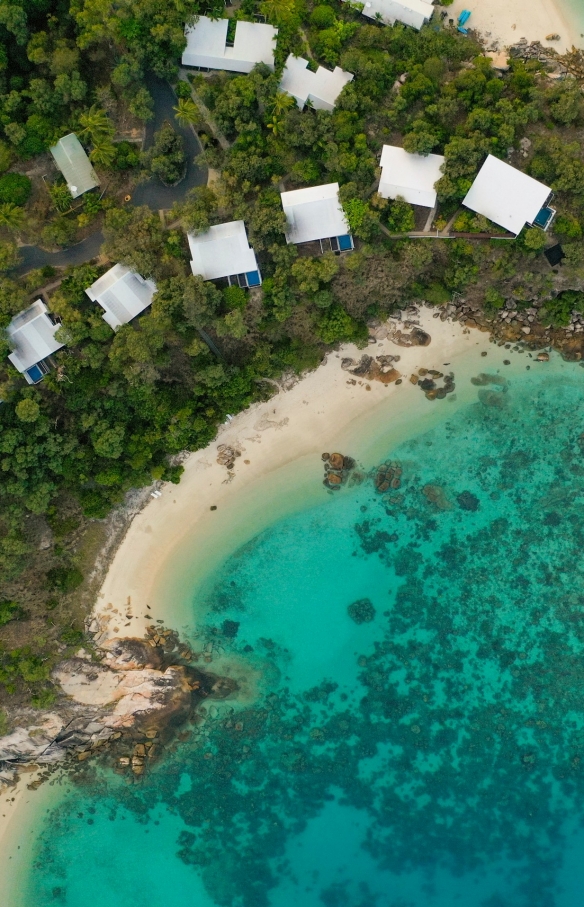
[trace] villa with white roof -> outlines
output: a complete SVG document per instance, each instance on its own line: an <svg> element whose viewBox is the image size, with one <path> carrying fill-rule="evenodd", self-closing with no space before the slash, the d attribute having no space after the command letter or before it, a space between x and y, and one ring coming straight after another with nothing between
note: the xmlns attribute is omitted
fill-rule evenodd
<svg viewBox="0 0 584 907"><path fill-rule="evenodd" d="M156 284L151 280L145 279L126 265L119 263L111 268L88 288L84 291L90 299L100 305L104 310L103 318L114 330L129 322L149 306L157 289Z"/></svg>
<svg viewBox="0 0 584 907"><path fill-rule="evenodd" d="M281 193L281 198L288 225L285 233L287 243L301 244L312 242L319 242L321 252L332 251L336 253L353 250L353 242L346 216L339 199L339 183L334 183L289 191Z"/></svg>
<svg viewBox="0 0 584 907"><path fill-rule="evenodd" d="M245 289L260 286L262 281L254 250L249 244L244 222L241 220L210 227L207 232L196 235L191 233L187 234L192 259L191 268L194 275L200 275L205 280L215 280L226 279L230 285L235 285Z"/></svg>
<svg viewBox="0 0 584 907"><path fill-rule="evenodd" d="M382 172L378 192L384 198L395 199L399 196L412 205L434 208L438 197L434 185L443 175L441 168L445 159L442 155L433 154L423 155L410 153L397 146L383 145L380 164Z"/></svg>
<svg viewBox="0 0 584 907"><path fill-rule="evenodd" d="M353 80L354 75L337 67L332 72L320 66L316 73L308 69L308 60L290 54L287 59L281 82L279 87L282 92L286 93L294 98L299 108L303 109L307 102L310 102L313 108L322 110L333 111L338 97L344 86Z"/></svg>
<svg viewBox="0 0 584 907"><path fill-rule="evenodd" d="M264 63L274 71L274 54L278 30L270 25L226 18L217 20L213 20L205 16L200 16L195 24L184 29L187 45L182 56L182 64L186 66L249 73L257 63Z"/></svg>
<svg viewBox="0 0 584 907"><path fill-rule="evenodd" d="M99 180L83 147L75 134L71 133L59 139L56 145L49 149L58 168L64 177L73 200L91 189L99 186Z"/></svg>
<svg viewBox="0 0 584 907"><path fill-rule="evenodd" d="M548 229L556 213L549 205L552 194L552 189L490 154L480 170L463 202L465 206L516 235L527 225L538 226L544 230Z"/></svg>
<svg viewBox="0 0 584 907"><path fill-rule="evenodd" d="M45 360L65 345L54 337L60 326L60 322L53 317L42 300L38 299L29 307L15 316L6 329L8 340L13 350L8 358L29 384L36 384L50 371Z"/></svg>
<svg viewBox="0 0 584 907"><path fill-rule="evenodd" d="M376 20L380 20L386 24L393 25L397 20L418 30L431 18L434 9L431 0L365 0L362 11L363 15Z"/></svg>

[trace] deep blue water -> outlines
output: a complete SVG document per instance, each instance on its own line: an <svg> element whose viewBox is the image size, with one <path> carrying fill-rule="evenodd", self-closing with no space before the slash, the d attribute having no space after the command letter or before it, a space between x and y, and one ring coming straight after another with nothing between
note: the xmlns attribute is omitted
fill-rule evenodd
<svg viewBox="0 0 584 907"><path fill-rule="evenodd" d="M552 907L581 907L584 887L584 557L584 370L572 365L559 372L540 369L477 387L476 404L455 411L443 402L444 420L386 454L403 469L401 487L390 496L376 493L371 476L335 495L323 490L322 504L277 522L230 557L197 593L198 634L193 648L238 660L263 677L256 702L211 705L204 723L190 725L191 736L140 784L129 784L106 769L88 768L43 823L24 907L80 907L88 903L119 907L157 903L201 907ZM346 609L365 598L374 608L374 619L357 624ZM236 638L225 636L224 621L239 622Z"/></svg>

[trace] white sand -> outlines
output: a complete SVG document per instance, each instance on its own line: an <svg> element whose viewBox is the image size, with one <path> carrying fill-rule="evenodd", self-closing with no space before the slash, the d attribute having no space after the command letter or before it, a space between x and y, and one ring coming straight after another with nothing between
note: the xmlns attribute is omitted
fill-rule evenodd
<svg viewBox="0 0 584 907"><path fill-rule="evenodd" d="M354 430L358 438L362 419L381 406L385 418L392 415L389 399L400 409L432 406L408 380L415 367L439 367L449 361L456 372L455 359L473 348L477 351L496 348L489 344L488 335L475 330L466 333L460 325L435 320L430 309L420 315L420 323L432 337L430 346L403 348L387 340L362 352L350 344L329 356L328 361L288 391L279 393L266 403L254 405L221 428L217 441L189 457L179 486L165 485L162 497L155 499L135 518L107 574L94 612L104 629L103 637L141 634L148 623L157 618L178 627L171 594L166 598L158 586L165 565L175 556L183 540L189 537L189 552L196 551L205 568L216 544L217 525L237 518L238 499L252 500L249 491L269 482L271 474L308 456L318 489L322 478L321 451L333 449ZM358 359L363 353L401 355L397 367L405 380L398 386L358 380L355 386L347 383L353 376L341 369L341 358L346 355ZM244 452L236 461L234 481L226 484L227 468L216 463L218 444L239 445ZM278 510L278 501L272 501L265 522L271 522ZM359 452L345 447L341 452L353 455ZM151 618L145 607L151 605Z"/></svg>
<svg viewBox="0 0 584 907"><path fill-rule="evenodd" d="M561 53L571 49L572 45L582 48L584 43L579 31L565 14L558 0L489 0L454 0L453 5L447 8L449 17L456 20L463 9L469 9L472 14L466 26L481 32L488 46L497 41L501 50L505 47L517 43L522 36L531 41L539 40L543 44L554 48ZM555 33L560 35L560 41L546 41L546 35Z"/></svg>

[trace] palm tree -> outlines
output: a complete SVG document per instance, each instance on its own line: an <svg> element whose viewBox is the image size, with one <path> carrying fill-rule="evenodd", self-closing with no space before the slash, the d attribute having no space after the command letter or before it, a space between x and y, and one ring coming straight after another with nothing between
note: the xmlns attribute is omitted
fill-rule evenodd
<svg viewBox="0 0 584 907"><path fill-rule="evenodd" d="M116 155L116 149L113 143L108 138L104 138L94 144L94 146L89 156L92 162L105 167L110 167L115 159Z"/></svg>
<svg viewBox="0 0 584 907"><path fill-rule="evenodd" d="M200 115L199 110L195 102L190 98L179 98L177 104L173 109L176 118L180 126L184 127L191 126L196 126L200 121Z"/></svg>
<svg viewBox="0 0 584 907"><path fill-rule="evenodd" d="M11 230L17 230L23 225L25 214L24 209L9 202L7 203L0 204L0 226L4 226Z"/></svg>
<svg viewBox="0 0 584 907"><path fill-rule="evenodd" d="M273 119L279 118L288 110L292 108L296 103L294 98L290 95L284 92L277 92L270 106Z"/></svg>
<svg viewBox="0 0 584 907"><path fill-rule="evenodd" d="M275 24L284 24L290 19L294 12L294 0L265 0L260 4L260 9L263 15L271 22Z"/></svg>
<svg viewBox="0 0 584 907"><path fill-rule="evenodd" d="M98 144L107 138L111 138L114 133L114 129L105 110L100 108L93 104L87 112L80 115L79 120L82 127L79 134L85 136L89 137L94 144Z"/></svg>

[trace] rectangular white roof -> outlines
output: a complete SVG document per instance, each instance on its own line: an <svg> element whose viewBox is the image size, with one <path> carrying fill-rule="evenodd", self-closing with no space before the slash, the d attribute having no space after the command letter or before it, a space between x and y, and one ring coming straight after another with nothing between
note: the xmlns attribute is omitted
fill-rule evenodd
<svg viewBox="0 0 584 907"><path fill-rule="evenodd" d="M182 57L182 65L249 73L257 63L264 63L273 70L275 46L278 30L270 25L236 20L234 47L226 46L228 27L231 20L227 19L212 20L204 16L200 16L194 26L186 27L185 32L187 45Z"/></svg>
<svg viewBox="0 0 584 907"><path fill-rule="evenodd" d="M99 186L99 181L89 159L78 138L74 133L70 133L59 140L56 145L49 149L58 168L66 180L70 193L74 199L91 189Z"/></svg>
<svg viewBox="0 0 584 907"><path fill-rule="evenodd" d="M294 56L290 54L287 59L279 90L293 96L301 110L309 99L314 108L329 111L333 110L338 96L345 85L353 80L354 75L336 67L333 72L319 66L316 74L308 69L308 60Z"/></svg>
<svg viewBox="0 0 584 907"><path fill-rule="evenodd" d="M437 195L434 185L442 176L441 167L445 160L443 156L434 154L422 155L409 153L402 148L396 146L384 145L382 151L380 164L382 171L378 193L384 198L394 199L399 195L411 204L433 208L436 202Z"/></svg>
<svg viewBox="0 0 584 907"><path fill-rule="evenodd" d="M286 234L287 243L301 243L340 236L349 234L349 226L339 200L339 183L335 183L289 191L281 193L282 204L288 223Z"/></svg>
<svg viewBox="0 0 584 907"><path fill-rule="evenodd" d="M45 359L61 348L65 345L54 338L61 324L54 324L49 316L48 309L41 299L35 301L32 305L14 317L6 329L9 342L13 349L8 358L19 372L23 373L28 369Z"/></svg>
<svg viewBox="0 0 584 907"><path fill-rule="evenodd" d="M366 0L361 14L376 20L378 13L384 23L392 25L397 21L413 27L418 30L431 18L433 10L431 0Z"/></svg>
<svg viewBox="0 0 584 907"><path fill-rule="evenodd" d="M137 273L124 264L117 263L89 287L85 291L89 298L100 305L104 310L103 318L114 330L124 324L128 323L150 305L157 288L153 281L144 279Z"/></svg>
<svg viewBox="0 0 584 907"><path fill-rule="evenodd" d="M191 264L193 274L202 276L204 280L212 280L234 276L259 270L255 254L248 242L244 221L241 220L211 227L206 233L195 235L191 233L187 234L192 259Z"/></svg>
<svg viewBox="0 0 584 907"><path fill-rule="evenodd" d="M551 189L519 170L489 154L462 203L466 206L514 234L518 235L526 224L531 224L547 201L551 193Z"/></svg>

